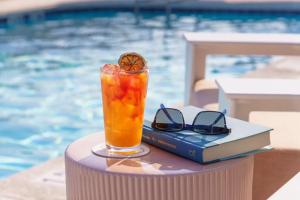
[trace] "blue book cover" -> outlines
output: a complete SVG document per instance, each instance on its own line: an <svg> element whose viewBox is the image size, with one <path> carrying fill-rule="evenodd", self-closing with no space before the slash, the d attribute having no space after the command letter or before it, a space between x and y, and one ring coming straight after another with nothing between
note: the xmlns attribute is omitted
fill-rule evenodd
<svg viewBox="0 0 300 200"><path fill-rule="evenodd" d="M191 131L169 132L161 131L151 128L152 121L146 120L145 119L143 131L143 141L160 148L183 157L190 159L199 163L209 163L233 158L255 153L262 151L265 151L270 144L270 132L272 129L255 124L232 118L226 116L227 127L231 128L231 134L217 135L203 135ZM202 109L192 106L188 106L181 109L187 124L191 124L194 118Z"/></svg>

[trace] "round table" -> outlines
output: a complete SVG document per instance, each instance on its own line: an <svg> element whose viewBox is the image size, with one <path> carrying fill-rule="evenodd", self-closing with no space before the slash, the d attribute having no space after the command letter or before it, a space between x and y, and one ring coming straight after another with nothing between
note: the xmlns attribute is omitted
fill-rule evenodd
<svg viewBox="0 0 300 200"><path fill-rule="evenodd" d="M67 199L70 200L203 200L220 200L224 199L229 200L252 200L252 194L253 162L253 156L246 157L204 165L188 160L149 145L150 153L145 156L138 158L116 159L100 157L95 155L91 152L91 148L95 145L104 142L104 134L93 134L82 138L70 144L66 150L65 154Z"/></svg>

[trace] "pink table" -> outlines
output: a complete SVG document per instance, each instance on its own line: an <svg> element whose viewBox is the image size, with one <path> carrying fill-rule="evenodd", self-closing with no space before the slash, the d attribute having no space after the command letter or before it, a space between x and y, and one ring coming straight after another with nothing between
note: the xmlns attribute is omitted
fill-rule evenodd
<svg viewBox="0 0 300 200"><path fill-rule="evenodd" d="M151 152L147 155L139 158L127 159L110 159L97 156L91 153L91 148L95 145L104 141L104 134L93 134L82 138L69 145L65 152L66 174L67 200L202 200L220 200L224 199L229 200L252 200L252 194L253 162L253 156L205 165L201 165L195 162L182 158L149 145Z"/></svg>

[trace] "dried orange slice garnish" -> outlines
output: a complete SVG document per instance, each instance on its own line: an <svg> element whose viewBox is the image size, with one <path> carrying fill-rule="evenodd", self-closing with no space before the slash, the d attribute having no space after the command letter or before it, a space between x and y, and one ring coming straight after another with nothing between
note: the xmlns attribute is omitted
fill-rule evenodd
<svg viewBox="0 0 300 200"><path fill-rule="evenodd" d="M131 53L125 53L121 55L118 61L120 68L126 71L136 71L144 69L145 65L146 67L146 62L144 58L140 55L139 54L134 52L129 52Z"/></svg>

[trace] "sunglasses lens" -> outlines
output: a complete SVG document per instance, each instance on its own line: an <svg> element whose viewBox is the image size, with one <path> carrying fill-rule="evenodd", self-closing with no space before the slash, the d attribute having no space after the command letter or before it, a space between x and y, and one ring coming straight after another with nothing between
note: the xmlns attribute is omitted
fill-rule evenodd
<svg viewBox="0 0 300 200"><path fill-rule="evenodd" d="M198 114L194 121L194 131L203 134L220 134L224 133L224 134L228 132L228 130L226 127L225 117L223 113L217 112L212 112L208 111L210 112L202 112ZM214 124L213 126L211 125Z"/></svg>
<svg viewBox="0 0 300 200"><path fill-rule="evenodd" d="M182 130L184 121L182 113L178 110L166 108L164 109L160 109L157 113L155 118L155 122L154 127L160 130L175 131L177 131Z"/></svg>

